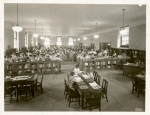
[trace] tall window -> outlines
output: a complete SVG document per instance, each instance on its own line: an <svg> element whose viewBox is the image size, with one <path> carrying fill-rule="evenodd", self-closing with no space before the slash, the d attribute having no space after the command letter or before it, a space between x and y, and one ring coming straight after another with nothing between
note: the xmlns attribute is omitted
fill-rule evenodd
<svg viewBox="0 0 150 115"><path fill-rule="evenodd" d="M128 47L129 45L129 35L125 35L121 37L121 46L124 47Z"/></svg>
<svg viewBox="0 0 150 115"><path fill-rule="evenodd" d="M121 47L129 47L129 27L128 27L123 28L127 31L127 33L123 35L121 35L121 41L120 39L121 43Z"/></svg>
<svg viewBox="0 0 150 115"><path fill-rule="evenodd" d="M44 46L50 46L50 39L47 35L44 39L45 41L44 42Z"/></svg>
<svg viewBox="0 0 150 115"><path fill-rule="evenodd" d="M57 45L62 45L61 38L62 37L57 37Z"/></svg>
<svg viewBox="0 0 150 115"><path fill-rule="evenodd" d="M73 45L73 37L69 37L68 45Z"/></svg>

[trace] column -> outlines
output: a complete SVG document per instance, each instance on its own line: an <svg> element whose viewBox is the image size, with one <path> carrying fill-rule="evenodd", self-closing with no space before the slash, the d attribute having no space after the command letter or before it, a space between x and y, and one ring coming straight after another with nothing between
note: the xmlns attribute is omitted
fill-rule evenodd
<svg viewBox="0 0 150 115"><path fill-rule="evenodd" d="M19 32L15 32L17 33L17 48L19 52Z"/></svg>
<svg viewBox="0 0 150 115"><path fill-rule="evenodd" d="M31 45L34 46L34 37L32 35L31 41Z"/></svg>
<svg viewBox="0 0 150 115"><path fill-rule="evenodd" d="M25 32L25 47L28 48L28 32Z"/></svg>
<svg viewBox="0 0 150 115"><path fill-rule="evenodd" d="M17 38L16 35L17 37L16 33L17 34L14 30L14 48L17 48Z"/></svg>
<svg viewBox="0 0 150 115"><path fill-rule="evenodd" d="M38 46L38 37L34 38L36 39L36 41L35 45Z"/></svg>

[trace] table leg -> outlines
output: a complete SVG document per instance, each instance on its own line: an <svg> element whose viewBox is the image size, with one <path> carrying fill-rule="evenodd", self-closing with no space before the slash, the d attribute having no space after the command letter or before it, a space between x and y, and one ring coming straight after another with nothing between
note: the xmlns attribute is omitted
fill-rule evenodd
<svg viewBox="0 0 150 115"><path fill-rule="evenodd" d="M32 94L34 98L34 82L32 85Z"/></svg>
<svg viewBox="0 0 150 115"><path fill-rule="evenodd" d="M17 103L18 101L18 84L16 85L17 91Z"/></svg>
<svg viewBox="0 0 150 115"><path fill-rule="evenodd" d="M82 93L82 109L84 109L84 93Z"/></svg>

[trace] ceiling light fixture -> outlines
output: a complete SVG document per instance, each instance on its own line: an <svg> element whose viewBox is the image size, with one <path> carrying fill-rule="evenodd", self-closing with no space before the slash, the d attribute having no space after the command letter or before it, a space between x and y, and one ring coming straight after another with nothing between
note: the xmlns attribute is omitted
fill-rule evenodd
<svg viewBox="0 0 150 115"><path fill-rule="evenodd" d="M33 34L33 37L38 37L38 34L36 34L36 19L35 21L35 34Z"/></svg>
<svg viewBox="0 0 150 115"><path fill-rule="evenodd" d="M14 27L12 27L14 31L18 32L22 31L22 27L19 27L18 20L18 2L17 5L17 25Z"/></svg>
<svg viewBox="0 0 150 115"><path fill-rule="evenodd" d="M94 38L99 38L99 35L95 34L97 35L94 35ZM96 24L96 34L97 32L97 22Z"/></svg>
<svg viewBox="0 0 150 115"><path fill-rule="evenodd" d="M84 40L88 39L86 38L88 37L83 37Z"/></svg>
<svg viewBox="0 0 150 115"><path fill-rule="evenodd" d="M126 9L123 9L123 27L121 29L120 34L123 35L127 33L127 30L124 29L124 10Z"/></svg>
<svg viewBox="0 0 150 115"><path fill-rule="evenodd" d="M44 38L43 33L43 26L42 29L42 36L40 37L43 41Z"/></svg>
<svg viewBox="0 0 150 115"><path fill-rule="evenodd" d="M76 39L73 40L76 41Z"/></svg>

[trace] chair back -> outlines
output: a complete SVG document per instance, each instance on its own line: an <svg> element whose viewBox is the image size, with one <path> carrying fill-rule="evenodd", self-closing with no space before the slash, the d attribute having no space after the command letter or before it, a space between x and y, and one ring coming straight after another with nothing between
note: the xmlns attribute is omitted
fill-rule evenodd
<svg viewBox="0 0 150 115"><path fill-rule="evenodd" d="M69 91L69 86L67 84L66 79L64 79L65 91Z"/></svg>
<svg viewBox="0 0 150 115"><path fill-rule="evenodd" d="M103 79L102 85L102 89L105 91L107 91L108 83L109 82L105 79Z"/></svg>
<svg viewBox="0 0 150 115"><path fill-rule="evenodd" d="M93 107L91 108L95 107L99 107L100 111L101 109L101 92L90 92L90 95L93 99L92 103L94 104L90 105Z"/></svg>
<svg viewBox="0 0 150 115"><path fill-rule="evenodd" d="M100 75L97 75L97 83L100 87L101 78Z"/></svg>
<svg viewBox="0 0 150 115"><path fill-rule="evenodd" d="M34 77L38 79L36 80L41 83L39 84L42 84L44 74L43 76L43 74L41 75L35 74Z"/></svg>
<svg viewBox="0 0 150 115"><path fill-rule="evenodd" d="M132 84L137 88L144 88L145 84L143 81L136 77L132 77Z"/></svg>
<svg viewBox="0 0 150 115"><path fill-rule="evenodd" d="M93 71L93 76L95 77L97 73L96 71Z"/></svg>

